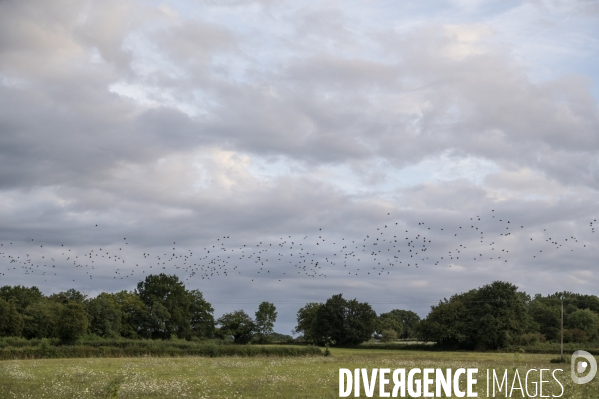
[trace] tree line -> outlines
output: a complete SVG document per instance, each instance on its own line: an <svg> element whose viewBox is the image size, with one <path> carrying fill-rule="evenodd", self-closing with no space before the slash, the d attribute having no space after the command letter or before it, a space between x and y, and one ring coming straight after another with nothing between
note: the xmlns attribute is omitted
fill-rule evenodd
<svg viewBox="0 0 599 399"><path fill-rule="evenodd" d="M337 294L328 299L325 303L308 303L297 312L297 325L293 332L302 335L303 340L319 345L357 345L376 336L384 341L391 341L398 338L415 338L420 317L415 312L397 309L378 315L367 302L360 302L355 299L349 300L343 298L342 294Z"/></svg>
<svg viewBox="0 0 599 399"><path fill-rule="evenodd" d="M482 287L441 300L423 320L413 311L396 309L378 315L367 302L343 298L342 294L334 295L323 303L310 302L297 311L297 324L293 333L299 335L297 341L318 345L352 346L374 338L383 341L392 341L398 339L417 339L449 348L491 350L546 341L559 341L561 334L561 306L563 297L564 311L564 342L580 342L599 341L599 300L597 296L563 292L545 296L538 294L532 298L511 283L497 281ZM72 342L87 334L108 338L151 339L167 339L178 338L187 340L217 338L240 344L252 342L267 343L280 334L274 333L273 328L278 315L274 303L262 302L253 318L242 310L230 312L217 319L213 317L214 310L199 290L187 290L176 275L148 275L134 290L100 294L92 299L74 289L46 296L37 287L5 286L0 288L0 337L57 338L65 342Z"/></svg>
<svg viewBox="0 0 599 399"><path fill-rule="evenodd" d="M491 284L459 294L443 300L431 308L431 312L418 326L419 340L433 341L442 346L463 349L495 350L515 345L524 345L540 342L557 342L561 340L562 301L563 299L564 341L582 343L599 341L599 297L592 295L585 295L569 292L559 292L545 296L538 294L532 297L521 291L512 283L497 281Z"/></svg>
<svg viewBox="0 0 599 399"><path fill-rule="evenodd" d="M199 290L187 290L176 275L148 275L144 281L138 282L136 290L113 293L103 292L92 299L74 289L46 296L36 287L4 286L0 288L0 336L24 337L28 339L37 338L56 338L69 343L89 333L103 338L164 339L178 338L187 340L234 336L236 341L244 343L255 337L264 343L272 334L277 315L275 305L264 301L256 313L256 318L252 319L242 310L227 314L215 321L213 314L214 310Z"/></svg>
<svg viewBox="0 0 599 399"><path fill-rule="evenodd" d="M562 300L564 325L563 338L566 343L599 342L599 297L568 292L559 292L545 296L538 294L532 298L509 282L498 281L442 300L432 307L427 317L422 320L413 312L399 309L377 315L367 303L344 299L341 294L335 295L324 303L309 303L298 311L296 333L301 333L306 340L315 344L356 345L369 339L373 336L387 342L399 338L413 338L425 342L434 342L439 346L451 349L484 350L496 350L518 345L528 345L540 342L559 342L561 338Z"/></svg>

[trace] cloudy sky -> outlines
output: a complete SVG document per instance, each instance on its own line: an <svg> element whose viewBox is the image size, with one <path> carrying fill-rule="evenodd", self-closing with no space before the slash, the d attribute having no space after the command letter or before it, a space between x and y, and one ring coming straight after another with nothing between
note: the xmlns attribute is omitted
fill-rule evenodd
<svg viewBox="0 0 599 399"><path fill-rule="evenodd" d="M378 312L399 308L413 310L423 316L438 299L498 280L510 281L530 294L567 290L597 294L599 249L592 223L599 215L599 2L594 0L453 0L432 2L375 0L335 1L234 0L174 1L0 1L0 284L36 285L47 294L74 287L93 296L102 291L130 290L149 273L177 273L189 288L199 288L215 308L215 315L241 308L253 315L260 301L274 302L280 312L276 330L287 334L294 326L295 312L308 301L322 301L337 293L371 303Z"/></svg>

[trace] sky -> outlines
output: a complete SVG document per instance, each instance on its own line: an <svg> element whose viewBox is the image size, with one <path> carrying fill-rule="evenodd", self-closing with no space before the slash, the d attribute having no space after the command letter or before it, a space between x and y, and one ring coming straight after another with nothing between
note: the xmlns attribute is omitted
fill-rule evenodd
<svg viewBox="0 0 599 399"><path fill-rule="evenodd" d="M273 302L280 313L274 330L288 335L294 327L296 311L309 302L323 302L336 293L370 303L378 313L405 308L424 317L438 300L499 280L511 282L530 295L569 291L597 295L599 250L593 224L599 215L599 0L454 0L430 2L369 0L319 1L250 0L158 1L2 0L0 10L0 285L35 285L47 294L74 288L90 295L132 289L150 273L177 274L188 289L199 289L215 309L215 316L241 308L252 316L262 301Z"/></svg>

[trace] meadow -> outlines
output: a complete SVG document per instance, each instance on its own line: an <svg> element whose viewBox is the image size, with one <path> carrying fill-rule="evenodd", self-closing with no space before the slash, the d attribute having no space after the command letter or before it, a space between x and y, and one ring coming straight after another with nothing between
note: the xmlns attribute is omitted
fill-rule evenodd
<svg viewBox="0 0 599 399"><path fill-rule="evenodd" d="M584 385L575 385L570 378L570 365L549 363L555 355L516 353L439 352L396 350L341 349L332 348L330 356L276 357L162 357L8 360L0 361L0 398L7 398L183 398L339 398L339 368L374 368L460 368L479 368L477 389L480 397L486 397L486 369L494 368L502 374L507 368L510 384L516 368L522 377L531 368L563 368L564 372L556 375L564 386L563 398L599 398L599 377ZM545 383L544 395L559 395L561 389L549 374L550 383ZM514 391L512 397L522 397L519 391ZM379 397L377 386L374 397Z"/></svg>

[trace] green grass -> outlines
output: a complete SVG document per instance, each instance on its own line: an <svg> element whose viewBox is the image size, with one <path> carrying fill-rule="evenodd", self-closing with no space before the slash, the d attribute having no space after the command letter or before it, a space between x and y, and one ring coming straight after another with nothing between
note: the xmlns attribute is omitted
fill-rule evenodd
<svg viewBox="0 0 599 399"><path fill-rule="evenodd" d="M176 358L164 357L63 359L12 360L0 361L0 398L103 398L107 397L130 398L338 398L338 368L413 368L418 367L445 368L474 367L479 369L478 379L479 397L486 397L486 368L495 368L502 373L505 368L512 376L516 367L523 376L529 368L564 368L564 373L559 374L560 380L565 386L564 398L599 398L599 376L587 385L574 385L569 376L569 364L554 364L549 362L553 355L500 353L397 351L393 350L341 349L331 348L332 357L317 356L297 357L180 357ZM560 394L556 383L549 385L545 394ZM512 397L519 397L519 390Z"/></svg>

